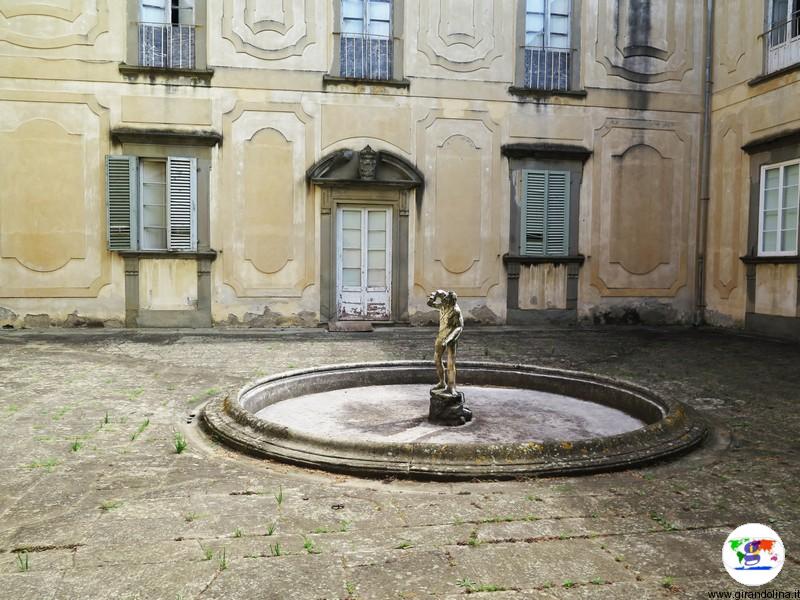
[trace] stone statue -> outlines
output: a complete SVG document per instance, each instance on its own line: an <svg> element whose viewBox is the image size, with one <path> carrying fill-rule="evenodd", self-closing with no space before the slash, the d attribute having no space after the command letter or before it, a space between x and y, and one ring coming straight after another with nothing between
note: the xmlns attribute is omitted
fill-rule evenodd
<svg viewBox="0 0 800 600"><path fill-rule="evenodd" d="M374 180L376 177L376 173L378 158L378 154L367 144L359 153L359 158L358 171L360 179L365 180Z"/></svg>
<svg viewBox="0 0 800 600"><path fill-rule="evenodd" d="M436 308L440 311L439 330L435 343L434 360L439 382L430 390L431 398L429 419L432 423L447 425L461 425L471 420L472 412L464 406L464 395L456 390L456 367L455 363L457 343L462 332L464 323L463 316L457 302L456 292L439 289L431 293L427 301L428 306ZM444 364L446 352L446 369Z"/></svg>

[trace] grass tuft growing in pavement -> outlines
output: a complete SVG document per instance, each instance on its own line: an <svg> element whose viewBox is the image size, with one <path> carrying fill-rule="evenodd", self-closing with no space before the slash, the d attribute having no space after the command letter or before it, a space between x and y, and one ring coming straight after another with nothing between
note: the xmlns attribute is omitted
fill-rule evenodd
<svg viewBox="0 0 800 600"><path fill-rule="evenodd" d="M229 565L229 561L228 561L225 548L224 547L219 555L218 565L219 571L223 571L227 569Z"/></svg>
<svg viewBox="0 0 800 600"><path fill-rule="evenodd" d="M139 426L135 432L131 436L131 441L135 441L136 438L149 426L150 422L149 418L146 418Z"/></svg>
<svg viewBox="0 0 800 600"><path fill-rule="evenodd" d="M80 450L83 445L83 443L81 442L76 438L72 443L70 446L71 451L76 452Z"/></svg>
<svg viewBox="0 0 800 600"><path fill-rule="evenodd" d="M107 500L109 501L104 501L100 504L99 508L104 512L108 512L121 506L122 506L123 502L118 500Z"/></svg>
<svg viewBox="0 0 800 600"><path fill-rule="evenodd" d="M672 531L678 528L674 524L667 520L665 516L662 514L652 511L650 514L650 518L657 523L666 531Z"/></svg>
<svg viewBox="0 0 800 600"><path fill-rule="evenodd" d="M44 468L47 472L51 472L54 467L58 464L58 460L54 458L50 458L40 461L34 461L28 464L28 468L32 469L39 468Z"/></svg>
<svg viewBox="0 0 800 600"><path fill-rule="evenodd" d="M181 432L176 432L175 435L174 445L176 454L180 454L187 448L188 444L185 438Z"/></svg>
<svg viewBox="0 0 800 600"><path fill-rule="evenodd" d="M30 569L29 561L29 557L27 552L19 552L16 557L17 567L18 571L22 572L26 572Z"/></svg>
<svg viewBox="0 0 800 600"><path fill-rule="evenodd" d="M315 543L310 539L304 536L304 541L303 546L306 551L310 554L318 554L321 552L315 547Z"/></svg>
<svg viewBox="0 0 800 600"><path fill-rule="evenodd" d="M279 507L281 506L284 500L284 496L282 486L283 485L279 486L279 491L275 494L275 498L277 503Z"/></svg>

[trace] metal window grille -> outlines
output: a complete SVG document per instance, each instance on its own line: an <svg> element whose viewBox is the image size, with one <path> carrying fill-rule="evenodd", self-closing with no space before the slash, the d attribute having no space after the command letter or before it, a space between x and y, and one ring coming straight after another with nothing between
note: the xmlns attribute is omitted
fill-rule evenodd
<svg viewBox="0 0 800 600"><path fill-rule="evenodd" d="M388 37L364 34L342 33L340 45L340 76L348 78L379 80L390 80L392 76L393 50L393 40Z"/></svg>
<svg viewBox="0 0 800 600"><path fill-rule="evenodd" d="M157 23L139 23L139 65L164 68L191 69L195 67L195 26Z"/></svg>
<svg viewBox="0 0 800 600"><path fill-rule="evenodd" d="M550 90L568 90L570 86L571 50L567 49L537 46L525 46L524 51L524 86L529 89Z"/></svg>

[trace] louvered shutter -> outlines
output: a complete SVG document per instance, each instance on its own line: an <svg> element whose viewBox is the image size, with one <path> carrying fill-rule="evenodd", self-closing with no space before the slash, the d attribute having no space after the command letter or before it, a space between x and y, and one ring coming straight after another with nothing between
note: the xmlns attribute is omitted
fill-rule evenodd
<svg viewBox="0 0 800 600"><path fill-rule="evenodd" d="M545 228L545 244L544 253L549 256L563 256L568 254L569 242L568 238L569 216L569 202L570 172L548 171L547 177L546 217Z"/></svg>
<svg viewBox="0 0 800 600"><path fill-rule="evenodd" d="M167 161L167 246L169 250L180 251L191 251L196 249L196 159L183 157L169 157Z"/></svg>
<svg viewBox="0 0 800 600"><path fill-rule="evenodd" d="M106 159L106 193L108 236L108 249L113 250L130 250L136 248L137 182L136 178L137 170L137 158L132 156L108 155Z"/></svg>
<svg viewBox="0 0 800 600"><path fill-rule="evenodd" d="M520 255L542 255L544 251L545 217L547 185L547 171L523 171L523 195L520 240Z"/></svg>

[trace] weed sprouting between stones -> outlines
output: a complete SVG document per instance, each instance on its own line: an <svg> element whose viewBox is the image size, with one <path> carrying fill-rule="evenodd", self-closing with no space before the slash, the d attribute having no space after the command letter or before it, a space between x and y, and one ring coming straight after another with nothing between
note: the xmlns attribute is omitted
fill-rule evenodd
<svg viewBox="0 0 800 600"><path fill-rule="evenodd" d="M215 551L211 548L209 547L207 548L200 547L203 549L203 556L204 556L203 560L208 561L209 561L213 558L214 552Z"/></svg>
<svg viewBox="0 0 800 600"><path fill-rule="evenodd" d="M304 541L303 546L307 553L312 554L318 554L321 552L315 547L315 543L309 538L304 536Z"/></svg>
<svg viewBox="0 0 800 600"><path fill-rule="evenodd" d="M83 445L83 443L81 442L76 438L72 443L70 446L71 451L76 452L80 450Z"/></svg>
<svg viewBox="0 0 800 600"><path fill-rule="evenodd" d="M665 516L654 511L650 512L650 518L657 523L666 531L672 531L677 529L675 525L666 519Z"/></svg>
<svg viewBox="0 0 800 600"><path fill-rule="evenodd" d="M29 560L29 556L27 552L19 552L16 557L17 567L20 572L26 572L30 569Z"/></svg>
<svg viewBox="0 0 800 600"><path fill-rule="evenodd" d="M270 554L275 557L283 555L281 547L279 542L276 542L273 546L272 544L269 546L270 550Z"/></svg>
<svg viewBox="0 0 800 600"><path fill-rule="evenodd" d="M138 426L137 431L132 434L130 439L133 441L149 426L150 422L149 418L147 418Z"/></svg>
<svg viewBox="0 0 800 600"><path fill-rule="evenodd" d="M235 538L239 538L243 537L243 533L242 529L237 527L234 531L233 533L233 537Z"/></svg>
<svg viewBox="0 0 800 600"><path fill-rule="evenodd" d="M181 454L186 448L188 444L185 438L181 432L176 432L175 434L174 445L176 454Z"/></svg>
<svg viewBox="0 0 800 600"><path fill-rule="evenodd" d="M44 468L47 472L51 472L53 468L58 464L58 460L54 458L50 458L40 461L34 461L28 464L28 468L32 469L39 468Z"/></svg>
<svg viewBox="0 0 800 600"><path fill-rule="evenodd" d="M275 531L277 526L277 522L273 522L267 525L266 535L268 536L272 536Z"/></svg>
<svg viewBox="0 0 800 600"><path fill-rule="evenodd" d="M279 507L281 506L284 500L284 496L282 486L283 485L279 486L279 491L275 494L275 498L277 503Z"/></svg>
<svg viewBox="0 0 800 600"><path fill-rule="evenodd" d="M226 549L224 547L219 555L218 566L220 571L226 570L229 564L226 553Z"/></svg>
<svg viewBox="0 0 800 600"><path fill-rule="evenodd" d="M108 500L101 503L99 507L102 511L107 512L120 507L123 504L122 501L116 500Z"/></svg>

